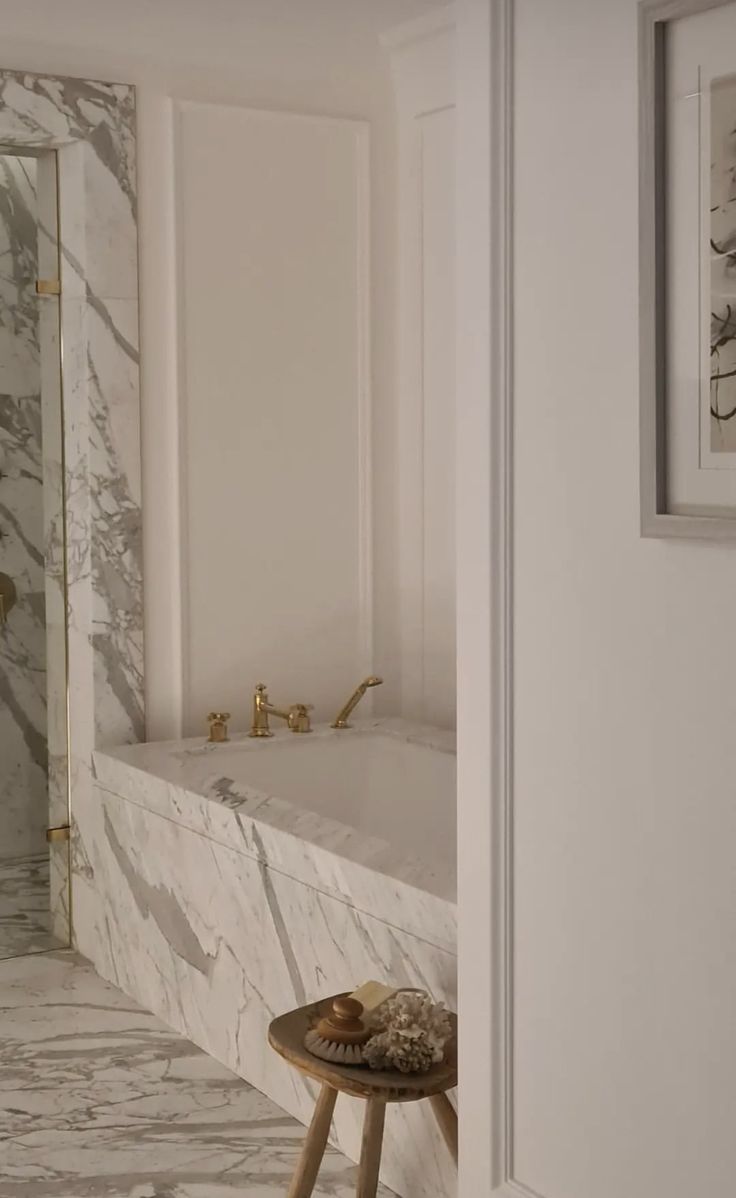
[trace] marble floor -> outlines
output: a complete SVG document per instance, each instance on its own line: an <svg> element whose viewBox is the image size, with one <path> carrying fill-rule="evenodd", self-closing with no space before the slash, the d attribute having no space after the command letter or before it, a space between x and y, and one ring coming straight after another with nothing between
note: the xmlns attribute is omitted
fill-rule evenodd
<svg viewBox="0 0 736 1198"><path fill-rule="evenodd" d="M48 852L39 855L16 859L0 860L0 959L31 953L45 952L51 949L61 947L58 940L50 933L49 895L49 865Z"/></svg>
<svg viewBox="0 0 736 1198"><path fill-rule="evenodd" d="M86 961L71 952L52 952L0 962L0 1198L236 1198L276 1198L286 1194L304 1132L302 1127L268 1099L98 977ZM313 1198L353 1198L357 1169L340 1154L329 1149ZM391 1198L388 1190L380 1189L381 1198Z"/></svg>

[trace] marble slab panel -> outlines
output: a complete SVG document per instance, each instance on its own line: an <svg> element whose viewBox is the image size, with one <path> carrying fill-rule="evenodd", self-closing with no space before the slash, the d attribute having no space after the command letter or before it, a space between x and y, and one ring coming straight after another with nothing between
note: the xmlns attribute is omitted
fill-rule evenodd
<svg viewBox="0 0 736 1198"><path fill-rule="evenodd" d="M276 1105L97 976L86 962L72 954L54 954L0 964L0 1008L3 1032L0 1051L0 1198L187 1198L275 1198L285 1194L301 1147L303 1128ZM355 1192L355 1169L341 1154L328 1149L313 1198L352 1198ZM392 1198L382 1187L379 1198Z"/></svg>
<svg viewBox="0 0 736 1198"><path fill-rule="evenodd" d="M68 297L137 298L136 210L135 91L129 85L63 77L38 76L27 72L1 71L0 76L0 108L2 112L2 143L15 145L59 148L74 147L83 163L83 171L77 172L78 189L68 197L72 202L62 226L63 256L69 267L64 282Z"/></svg>
<svg viewBox="0 0 736 1198"><path fill-rule="evenodd" d="M102 974L305 1122L313 1105L313 1088L270 1050L265 1039L269 1021L278 1013L372 977L399 985L420 986L455 1007L456 956L271 867L258 859L99 788L79 820L84 834L75 836L75 898L78 943ZM382 1179L407 1198L449 1198L456 1190L455 1172L425 1104L391 1108L388 1115ZM359 1147L361 1105L345 1099L336 1110L334 1142L355 1160Z"/></svg>
<svg viewBox="0 0 736 1198"><path fill-rule="evenodd" d="M64 347L63 368L64 429L69 680L70 775L73 800L91 792L91 755L95 746L139 740L144 735L143 688L140 450L137 320L137 234L135 89L126 85L0 70L0 145L56 150L60 198L60 316ZM64 922L64 857L52 855L56 916ZM47 527L46 550L58 564L61 559L62 529L58 518ZM63 815L64 752L52 751L53 776L59 783L54 808ZM46 228L49 254L55 252L53 232ZM52 693L61 701L58 685Z"/></svg>

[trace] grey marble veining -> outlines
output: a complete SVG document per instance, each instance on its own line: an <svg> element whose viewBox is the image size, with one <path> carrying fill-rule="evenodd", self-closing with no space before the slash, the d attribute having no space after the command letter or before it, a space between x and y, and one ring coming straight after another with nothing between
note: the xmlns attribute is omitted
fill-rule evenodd
<svg viewBox="0 0 736 1198"><path fill-rule="evenodd" d="M0 862L0 959L41 952L65 946L64 940L54 934L49 898L50 885L48 852L39 855Z"/></svg>
<svg viewBox="0 0 736 1198"><path fill-rule="evenodd" d="M72 954L55 953L0 965L0 1198L228 1198L275 1198L286 1193L305 1130L267 1098L100 979L84 961ZM355 1192L355 1168L338 1153L328 1149L314 1198L352 1198Z"/></svg>

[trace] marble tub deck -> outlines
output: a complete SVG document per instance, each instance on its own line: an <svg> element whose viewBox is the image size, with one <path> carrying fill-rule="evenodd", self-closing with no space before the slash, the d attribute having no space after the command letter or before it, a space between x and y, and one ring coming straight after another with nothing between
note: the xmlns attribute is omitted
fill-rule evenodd
<svg viewBox="0 0 736 1198"><path fill-rule="evenodd" d="M49 858L46 852L40 855L0 861L0 959L19 956L23 954L44 952L63 946L51 930Z"/></svg>
<svg viewBox="0 0 736 1198"><path fill-rule="evenodd" d="M68 951L0 962L0 1198L178 1198L276 1198L286 1193L305 1129L264 1096L101 979L84 959ZM339 1152L328 1148L314 1198L353 1198L357 1171ZM388 1189L379 1189L380 1198L392 1198Z"/></svg>

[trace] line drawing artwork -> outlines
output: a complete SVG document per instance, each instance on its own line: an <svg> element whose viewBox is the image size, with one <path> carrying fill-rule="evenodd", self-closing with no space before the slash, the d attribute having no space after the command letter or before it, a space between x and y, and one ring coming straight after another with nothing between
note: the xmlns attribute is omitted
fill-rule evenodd
<svg viewBox="0 0 736 1198"><path fill-rule="evenodd" d="M715 453L736 453L736 75L712 81L710 95L710 211L708 256L710 263L710 452Z"/></svg>

